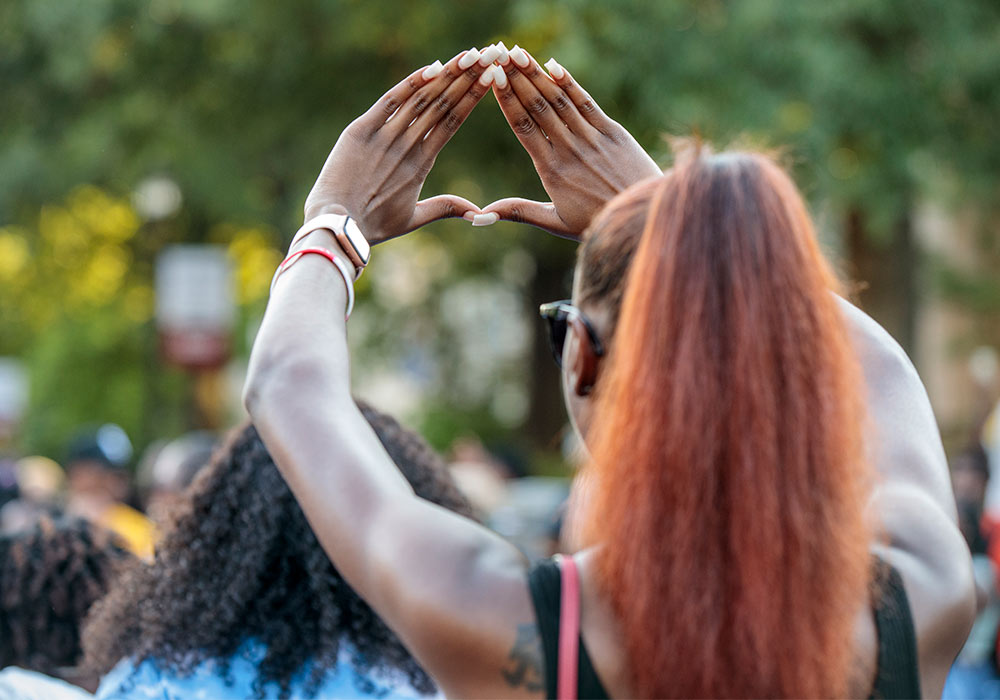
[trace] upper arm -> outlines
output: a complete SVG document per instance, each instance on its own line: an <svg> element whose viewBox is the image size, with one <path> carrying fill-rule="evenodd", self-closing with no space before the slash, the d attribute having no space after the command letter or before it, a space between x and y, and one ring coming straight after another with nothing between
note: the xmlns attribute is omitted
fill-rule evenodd
<svg viewBox="0 0 1000 700"><path fill-rule="evenodd" d="M527 581L527 562L515 547L487 529L463 517L417 498L399 503L379 518L372 531L370 549L374 554L370 574L373 605L450 697L490 697L532 694L505 681L503 670L516 643L519 626L536 623ZM414 524L419 522L419 537L400 534L414 529Z"/></svg>
<svg viewBox="0 0 1000 700"><path fill-rule="evenodd" d="M505 686L502 670L516 639L518 625L536 621L527 584L527 562L514 546L475 522L417 497L349 396L332 390L320 363L308 363L306 372L317 373L276 382L253 412L255 424L319 540L342 576L397 634L411 652L449 695L474 696L521 695L525 690Z"/></svg>
<svg viewBox="0 0 1000 700"><path fill-rule="evenodd" d="M957 526L957 518L944 450L929 399L913 365L895 341L867 315L843 300L842 307L864 374L867 391L868 451L877 475L871 504L882 539L872 548L884 560L893 565L902 576L912 610L917 635L921 678L926 695L940 695L946 673L965 639L976 611L970 555Z"/></svg>
<svg viewBox="0 0 1000 700"><path fill-rule="evenodd" d="M958 529L925 492L907 485L887 485L877 490L876 495L880 523L885 533L886 541L875 546L874 551L885 561L895 567L902 577L909 601L917 636L920 676L924 694L930 697L939 697L948 671L966 639L976 613L975 587L968 549Z"/></svg>
<svg viewBox="0 0 1000 700"><path fill-rule="evenodd" d="M858 308L841 299L840 301L854 349L860 361L867 393L868 451L881 483L905 483L923 491L937 509L944 513L951 522L957 522L957 517L944 450L929 398L916 370L898 343L877 323Z"/></svg>

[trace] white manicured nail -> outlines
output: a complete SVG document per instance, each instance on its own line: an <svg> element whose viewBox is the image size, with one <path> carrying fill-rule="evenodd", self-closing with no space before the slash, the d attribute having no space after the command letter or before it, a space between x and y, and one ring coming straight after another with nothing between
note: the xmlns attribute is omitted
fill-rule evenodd
<svg viewBox="0 0 1000 700"><path fill-rule="evenodd" d="M429 80L435 77L442 72L443 66L439 59L431 64L423 71L422 76L423 80Z"/></svg>
<svg viewBox="0 0 1000 700"><path fill-rule="evenodd" d="M501 53L499 48L493 45L483 51L479 59L479 64L482 66L486 66L492 64Z"/></svg>
<svg viewBox="0 0 1000 700"><path fill-rule="evenodd" d="M493 225L499 220L499 215L492 212L491 213L479 214L475 215L473 219L472 225L477 227Z"/></svg>
<svg viewBox="0 0 1000 700"><path fill-rule="evenodd" d="M516 45L509 53L511 60L513 60L516 65L522 68L527 67L530 61L525 51Z"/></svg>
<svg viewBox="0 0 1000 700"><path fill-rule="evenodd" d="M463 56L458 63L458 69L464 70L470 67L480 59L480 53L477 48L473 47L467 52Z"/></svg>
<svg viewBox="0 0 1000 700"><path fill-rule="evenodd" d="M510 61L509 55L509 51L502 41L496 45L499 50L500 48L500 54L496 60L501 65L506 65Z"/></svg>
<svg viewBox="0 0 1000 700"><path fill-rule="evenodd" d="M498 67L490 65L490 66L486 68L482 74L479 79L479 83L484 86L488 86L495 80L494 75Z"/></svg>
<svg viewBox="0 0 1000 700"><path fill-rule="evenodd" d="M507 87L508 81L505 71L501 66L494 66L493 73L493 81L498 88L502 89Z"/></svg>
<svg viewBox="0 0 1000 700"><path fill-rule="evenodd" d="M565 71L561 65L553 58L550 58L548 62L545 63L545 66L551 76L555 80L561 80L565 75Z"/></svg>

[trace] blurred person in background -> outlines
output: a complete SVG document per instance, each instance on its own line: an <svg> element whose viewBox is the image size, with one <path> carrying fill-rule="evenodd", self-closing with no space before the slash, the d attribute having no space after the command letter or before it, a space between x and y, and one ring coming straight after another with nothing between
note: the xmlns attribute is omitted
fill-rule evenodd
<svg viewBox="0 0 1000 700"><path fill-rule="evenodd" d="M988 465L991 471L1000 465L1000 400L995 405L986 417L980 433L981 443L987 454ZM987 518L1000 523L1000 479L993 479L987 484L984 508Z"/></svg>
<svg viewBox="0 0 1000 700"><path fill-rule="evenodd" d="M14 465L16 484L16 497L10 500L0 508L0 533L10 533L31 527L40 519L47 516L56 518L64 509L66 478L64 470L53 460L40 456L30 456L18 460Z"/></svg>
<svg viewBox="0 0 1000 700"><path fill-rule="evenodd" d="M0 512L6 503L18 497L16 460L4 456L0 456Z"/></svg>
<svg viewBox="0 0 1000 700"><path fill-rule="evenodd" d="M998 628L1000 624L1000 593L997 586L997 552L998 546L997 523L984 514L984 502L990 479L990 471L987 453L978 438L953 458L951 469L960 527L972 554L979 613L967 640L949 674L942 696L949 700L980 698L1000 698L1000 676L997 665Z"/></svg>
<svg viewBox="0 0 1000 700"><path fill-rule="evenodd" d="M0 699L55 700L90 696L74 686L93 691L97 686L97 677L81 669L82 652L80 634L85 617L95 601L105 595L123 566L133 558L111 534L82 519L43 519L29 529L18 533L0 536L0 669Z"/></svg>
<svg viewBox="0 0 1000 700"><path fill-rule="evenodd" d="M281 698L417 697L436 693L436 687L398 639L342 577L326 555L252 425L235 430L211 464L201 471L174 514L174 519L157 550L153 565L135 565L98 607L87 625L84 642L89 665L105 675L97 694L99 698ZM369 406L360 403L360 409L403 476L420 497L446 510L470 516L471 506L454 485L443 462L420 438Z"/></svg>
<svg viewBox="0 0 1000 700"><path fill-rule="evenodd" d="M923 387L902 351L874 321L830 293L836 282L821 255L804 203L791 180L768 157L751 153L684 152L667 175L556 63L547 75L525 51L488 48L418 70L393 88L342 132L306 201L305 222L279 271L251 356L244 403L335 565L401 637L448 694L463 697L556 697L591 697L705 697L936 696L970 626L974 605L968 553L957 527L940 441ZM587 226L574 281L573 300L546 305L569 412L589 449L597 485L582 517L590 550L531 568L513 546L485 529L416 499L351 402L346 333L355 277L368 261L367 248L438 219L459 214L484 224L506 217L579 240ZM505 201L483 209L451 194L417 200L434 158L492 84L505 116L531 157L553 202ZM879 440L866 444L862 421L864 394L859 359L870 388L867 398ZM868 451L880 477L876 490L868 474ZM875 538L868 509L888 536Z"/></svg>
<svg viewBox="0 0 1000 700"><path fill-rule="evenodd" d="M495 510L503 504L507 497L507 481L511 476L506 466L489 451L477 437L465 436L455 441L450 449L449 469L458 486L481 514L484 520L488 521Z"/></svg>
<svg viewBox="0 0 1000 700"><path fill-rule="evenodd" d="M118 534L135 554L145 559L151 558L154 544L154 528L148 517L127 503L132 489L128 466L133 450L130 440L122 428L114 424L105 424L95 429L87 428L80 431L70 443L66 461L66 471L68 480L67 513L89 520Z"/></svg>
<svg viewBox="0 0 1000 700"><path fill-rule="evenodd" d="M159 529L166 525L169 514L177 503L183 501L183 493L194 479L200 469L208 463L218 443L218 437L209 431L192 431L173 440L155 443L148 448L139 463L136 475L136 486L141 495L145 513Z"/></svg>
<svg viewBox="0 0 1000 700"><path fill-rule="evenodd" d="M989 542L987 536L991 533L984 529L984 503L990 479L989 457L979 440L974 440L971 444L955 456L951 465L951 476L959 517L959 526L972 554L986 554L989 548Z"/></svg>

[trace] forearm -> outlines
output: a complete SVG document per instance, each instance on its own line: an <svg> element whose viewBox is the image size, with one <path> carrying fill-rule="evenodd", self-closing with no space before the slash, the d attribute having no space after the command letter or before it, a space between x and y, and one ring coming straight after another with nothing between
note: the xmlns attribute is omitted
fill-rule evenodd
<svg viewBox="0 0 1000 700"><path fill-rule="evenodd" d="M385 453L383 447L355 405L350 390L349 361L344 310L347 298L344 280L331 262L318 255L306 255L278 278L252 351L244 397L246 407L265 444L329 553L347 577L362 575L365 526L393 499L414 496L411 488ZM321 245L334 252L336 244L324 233L310 235L307 246Z"/></svg>
<svg viewBox="0 0 1000 700"><path fill-rule="evenodd" d="M349 398L349 361L344 313L347 301L347 292L344 280L330 261L316 255L305 255L277 279L251 352L243 401L252 416L268 392L285 382L296 379L322 382L336 395ZM317 231L305 239L309 246L321 247L343 257L330 235L324 231Z"/></svg>

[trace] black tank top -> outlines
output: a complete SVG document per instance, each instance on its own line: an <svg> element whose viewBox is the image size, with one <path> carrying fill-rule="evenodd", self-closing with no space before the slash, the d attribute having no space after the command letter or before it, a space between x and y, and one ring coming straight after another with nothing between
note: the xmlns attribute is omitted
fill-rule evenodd
<svg viewBox="0 0 1000 700"><path fill-rule="evenodd" d="M870 698L877 700L920 698L916 637L909 603L900 575L893 567L876 560L873 567L875 590L873 614L878 638L877 674ZM556 699L559 630L560 624L561 571L555 560L547 559L536 564L529 573L529 585L541 637L544 658L546 698ZM609 697L595 671L581 636L579 641L578 678L578 698L591 700L605 700Z"/></svg>

